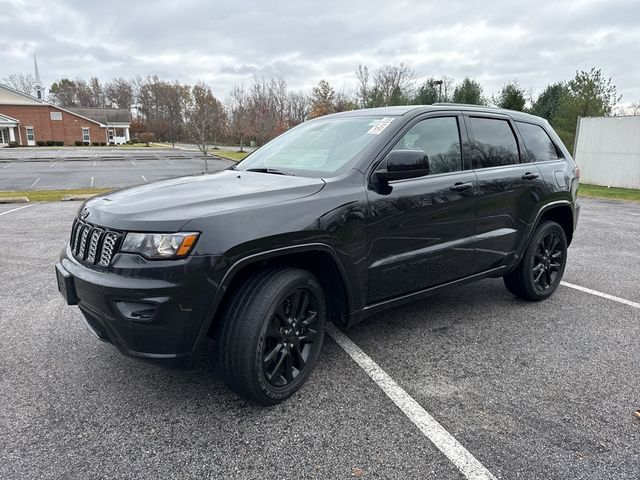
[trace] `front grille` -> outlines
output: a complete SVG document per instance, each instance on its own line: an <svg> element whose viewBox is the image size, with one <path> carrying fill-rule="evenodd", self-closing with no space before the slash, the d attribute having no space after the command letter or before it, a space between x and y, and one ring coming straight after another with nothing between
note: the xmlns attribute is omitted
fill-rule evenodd
<svg viewBox="0 0 640 480"><path fill-rule="evenodd" d="M115 253L116 253L123 235L119 232L107 230L83 221L77 218L74 222L70 239L70 248L75 258L85 263L96 265L103 267L109 266Z"/></svg>

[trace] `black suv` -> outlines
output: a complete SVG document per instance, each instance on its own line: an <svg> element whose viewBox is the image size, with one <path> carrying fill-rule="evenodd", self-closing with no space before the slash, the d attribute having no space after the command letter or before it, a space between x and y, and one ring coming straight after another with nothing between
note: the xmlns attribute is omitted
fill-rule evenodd
<svg viewBox="0 0 640 480"><path fill-rule="evenodd" d="M445 103L432 106L406 106L345 112L308 121L284 133L229 169L214 174L180 177L113 192L86 201L74 222L70 240L56 267L59 288L69 305L78 305L91 330L126 354L149 359L192 359L208 336L216 339L219 368L226 383L239 394L266 405L282 401L300 388L313 369L322 344L325 321L348 327L369 315L423 297L428 293L488 277L503 277L508 290L522 299L537 301L549 297L559 285L578 216L577 193L579 172L568 151L545 120L518 112Z"/></svg>

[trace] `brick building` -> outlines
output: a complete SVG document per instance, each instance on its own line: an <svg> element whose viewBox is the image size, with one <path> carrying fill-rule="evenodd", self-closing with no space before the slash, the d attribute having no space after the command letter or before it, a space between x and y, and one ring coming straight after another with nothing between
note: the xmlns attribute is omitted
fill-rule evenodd
<svg viewBox="0 0 640 480"><path fill-rule="evenodd" d="M73 107L67 108L55 106L4 85L0 85L0 147L6 146L12 142L25 146L36 145L38 141L47 141L62 142L66 145L73 145L78 141L85 143L123 143L129 140L130 117L128 110L116 109L82 109Z"/></svg>

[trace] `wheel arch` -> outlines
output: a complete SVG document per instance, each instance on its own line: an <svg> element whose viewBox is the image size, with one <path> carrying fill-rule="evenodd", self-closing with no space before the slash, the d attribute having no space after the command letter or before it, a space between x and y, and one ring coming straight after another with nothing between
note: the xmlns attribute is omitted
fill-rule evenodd
<svg viewBox="0 0 640 480"><path fill-rule="evenodd" d="M571 203L567 201L561 201L559 202L553 202L545 206L540 212L532 230L532 234L541 222L548 220L558 223L562 228L565 234L567 241L567 246L570 245L573 237L574 229L574 212Z"/></svg>
<svg viewBox="0 0 640 480"><path fill-rule="evenodd" d="M574 213L573 204L567 200L559 200L548 203L540 208L534 220L530 225L527 232L522 241L517 260L506 272L509 273L516 269L531 241L536 230L540 223L546 220L550 220L559 224L565 233L568 247L571 242L573 237L574 227Z"/></svg>
<svg viewBox="0 0 640 480"><path fill-rule="evenodd" d="M237 261L227 270L214 297L208 314L196 341L196 348L206 336L215 333L216 328L221 324L221 316L225 306L236 286L245 281L250 276L260 270L275 266L290 266L304 269L315 275L320 282L326 294L328 315L329 320L339 325L344 325L348 322L350 309L352 305L352 296L347 283L347 274L334 249L326 244L316 243L280 248L248 256Z"/></svg>

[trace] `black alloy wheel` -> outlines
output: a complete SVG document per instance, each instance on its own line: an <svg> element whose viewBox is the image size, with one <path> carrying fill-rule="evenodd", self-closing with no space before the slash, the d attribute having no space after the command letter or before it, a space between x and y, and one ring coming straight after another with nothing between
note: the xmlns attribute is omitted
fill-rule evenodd
<svg viewBox="0 0 640 480"><path fill-rule="evenodd" d="M548 234L541 238L536 247L532 258L533 264L531 271L533 283L540 292L545 292L555 284L559 274L561 275L561 269L564 265L564 253L561 247L561 240L556 232L551 231Z"/></svg>
<svg viewBox="0 0 640 480"><path fill-rule="evenodd" d="M325 296L321 285L315 276L308 271L292 267L273 267L254 274L235 290L225 308L223 323L218 334L218 362L223 379L230 388L240 395L261 404L276 404L289 397L301 388L313 370L321 349L327 312Z"/></svg>
<svg viewBox="0 0 640 480"><path fill-rule="evenodd" d="M547 220L538 225L517 267L503 277L505 285L510 292L524 300L537 301L544 300L553 294L560 284L567 261L567 242L564 230L558 223Z"/></svg>
<svg viewBox="0 0 640 480"><path fill-rule="evenodd" d="M294 381L306 367L318 336L317 326L318 322L318 300L312 291L306 288L300 288L290 293L279 305L273 315L267 327L263 351L263 369L265 376L269 383L277 387L282 387Z"/></svg>

